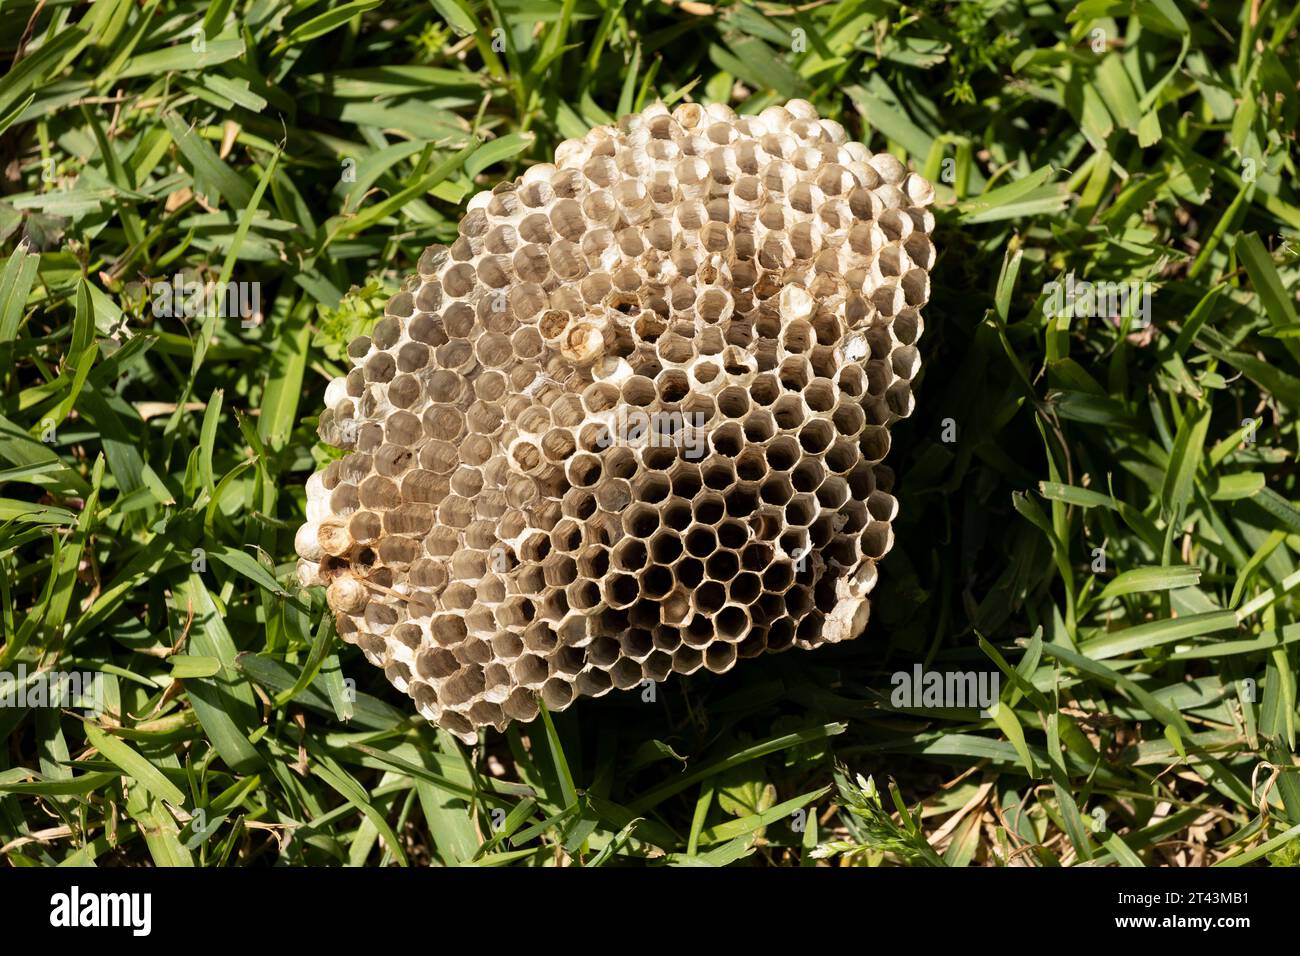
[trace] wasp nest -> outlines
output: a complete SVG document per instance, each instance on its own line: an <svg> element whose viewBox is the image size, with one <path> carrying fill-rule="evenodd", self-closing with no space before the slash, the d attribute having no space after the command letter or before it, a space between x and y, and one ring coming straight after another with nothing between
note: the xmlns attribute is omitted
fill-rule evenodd
<svg viewBox="0 0 1300 956"><path fill-rule="evenodd" d="M877 563L892 544L892 473L883 466L893 421L910 413L932 262L932 187L889 154L874 154L798 100L745 117L721 105L656 106L559 146L555 159L473 198L451 247L429 247L372 332L350 343L351 371L329 384L319 429L323 441L349 451L307 482L308 520L296 536L303 585L324 585L341 634L413 699L421 715L468 741L479 727L528 720L573 701L700 669L724 673L741 657L855 638L865 627Z"/></svg>

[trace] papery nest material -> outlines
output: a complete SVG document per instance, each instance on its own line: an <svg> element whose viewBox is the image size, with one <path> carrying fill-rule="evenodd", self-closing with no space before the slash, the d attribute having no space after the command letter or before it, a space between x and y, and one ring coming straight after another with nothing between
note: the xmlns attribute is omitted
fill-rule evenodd
<svg viewBox="0 0 1300 956"><path fill-rule="evenodd" d="M560 145L554 159L472 198L452 246L428 248L371 333L350 343L351 372L329 383L320 438L350 452L308 480L307 520L296 536L301 584L324 585L341 634L414 700L420 714L469 742L483 726L502 727L574 701L696 670L727 671L741 657L856 638L866 626L877 561L891 548L897 504L885 459L892 422L911 413L933 249L932 186L888 153L873 154L802 100L744 117L721 105L655 106Z"/></svg>

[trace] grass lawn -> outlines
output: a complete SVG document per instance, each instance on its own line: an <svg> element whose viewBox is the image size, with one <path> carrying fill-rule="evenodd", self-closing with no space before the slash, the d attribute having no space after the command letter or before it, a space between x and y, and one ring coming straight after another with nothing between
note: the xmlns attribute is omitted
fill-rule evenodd
<svg viewBox="0 0 1300 956"><path fill-rule="evenodd" d="M6 73L0 85L0 673L99 673L104 714L29 704L0 707L0 853L8 865L814 865L1171 866L1300 865L1300 775L1296 755L1300 501L1300 212L1295 131L1300 123L1300 8L1292 3L1160 0L777 3L497 0L232 2L14 0L0 22ZM799 96L875 150L891 151L936 183L936 261L914 416L896 426L890 459L902 508L863 638L825 650L776 655L576 705L468 747L425 723L357 650L336 638L321 594L296 588L293 536L304 515L304 479L333 453L314 434L325 384L427 245L451 240L468 197L551 157L557 143L657 100L723 102L749 114ZM998 674L1001 699L991 709L895 706L893 675L916 668ZM256 289L258 320L155 315L158 286L192 281Z"/></svg>

